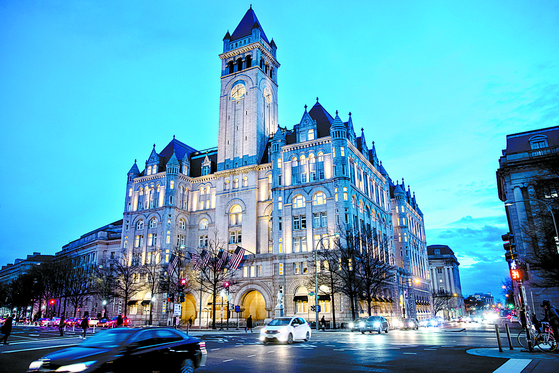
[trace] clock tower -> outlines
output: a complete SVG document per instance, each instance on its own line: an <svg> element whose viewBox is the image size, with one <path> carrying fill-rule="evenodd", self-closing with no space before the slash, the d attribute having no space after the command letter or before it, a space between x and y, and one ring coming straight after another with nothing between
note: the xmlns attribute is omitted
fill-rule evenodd
<svg viewBox="0 0 559 373"><path fill-rule="evenodd" d="M219 56L222 62L218 150L217 171L260 164L266 148L269 138L275 134L278 124L277 91L277 72L280 65L276 59L276 46L273 40L269 41L251 6L233 33L226 32L223 42L223 53Z"/></svg>

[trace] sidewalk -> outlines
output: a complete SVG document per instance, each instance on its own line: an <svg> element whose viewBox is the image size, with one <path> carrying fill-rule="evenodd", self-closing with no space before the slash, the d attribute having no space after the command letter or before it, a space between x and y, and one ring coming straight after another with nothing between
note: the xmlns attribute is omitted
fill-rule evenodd
<svg viewBox="0 0 559 373"><path fill-rule="evenodd" d="M527 350L518 348L513 350L503 348L503 352L499 352L498 348L480 348L467 350L468 354L479 356L496 358L513 359L516 361L527 363L527 366L520 372L524 373L557 372L559 369L559 353L535 351L531 352Z"/></svg>

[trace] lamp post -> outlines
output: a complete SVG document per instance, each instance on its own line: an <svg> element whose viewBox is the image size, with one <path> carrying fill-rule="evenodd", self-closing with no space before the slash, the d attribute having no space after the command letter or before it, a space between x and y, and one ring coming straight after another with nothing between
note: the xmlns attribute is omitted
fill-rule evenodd
<svg viewBox="0 0 559 373"><path fill-rule="evenodd" d="M316 245L314 252L315 274L315 326L317 331L319 331L319 321L318 298L318 269L317 256L318 248L321 243L325 238L338 237L340 233L334 233L336 234L324 236L319 239Z"/></svg>

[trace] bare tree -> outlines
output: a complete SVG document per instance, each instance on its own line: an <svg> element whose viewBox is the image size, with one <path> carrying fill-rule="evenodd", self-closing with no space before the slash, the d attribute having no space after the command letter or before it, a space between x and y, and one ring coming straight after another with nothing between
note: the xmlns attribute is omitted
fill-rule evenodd
<svg viewBox="0 0 559 373"><path fill-rule="evenodd" d="M129 300L135 295L142 290L144 284L139 282L140 268L139 263L132 260L127 255L126 251L123 251L122 258L113 260L111 261L110 265L112 265L112 276L114 277L113 286L113 292L116 297L121 298L124 302L124 317L127 317L128 304Z"/></svg>
<svg viewBox="0 0 559 373"><path fill-rule="evenodd" d="M222 290L226 290L225 283L233 284L234 280L235 270L226 269L226 260L220 260L223 255L228 255L226 243L220 240L216 231L213 239L208 241L208 247L201 249L198 254L202 262L206 265L201 266L197 280L197 284L202 288L204 292L212 294L212 329L216 329L216 300L217 296Z"/></svg>
<svg viewBox="0 0 559 373"><path fill-rule="evenodd" d="M433 292L432 296L433 300L433 310L435 315L440 311L444 310L449 308L453 299L454 298L452 293L444 291L440 291L438 292Z"/></svg>
<svg viewBox="0 0 559 373"><path fill-rule="evenodd" d="M145 276L145 288L149 291L151 295L149 313L149 325L152 325L153 319L153 299L155 295L161 292L161 288L163 283L161 274L164 272L164 267L161 261L162 259L162 253L159 248L149 252L142 267L141 265L140 273Z"/></svg>

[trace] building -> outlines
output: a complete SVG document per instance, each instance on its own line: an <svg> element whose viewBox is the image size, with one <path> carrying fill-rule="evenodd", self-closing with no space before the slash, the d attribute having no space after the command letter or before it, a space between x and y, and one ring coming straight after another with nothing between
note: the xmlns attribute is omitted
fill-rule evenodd
<svg viewBox="0 0 559 373"><path fill-rule="evenodd" d="M8 287L11 282L17 280L19 276L26 274L34 267L46 263L50 263L54 259L54 255L41 255L40 252L34 252L33 254L27 255L26 259L16 259L14 263L3 266L0 271L0 286ZM5 306L0 309L0 315L5 315L12 312ZM30 317L32 312L25 313L25 316ZM30 308L29 311L33 311Z"/></svg>
<svg viewBox="0 0 559 373"><path fill-rule="evenodd" d="M499 160L499 168L497 172L497 182L499 199L504 202L510 236L503 238L512 238L512 249L507 249L508 263L524 269L526 275L523 279L526 296L526 303L529 311L538 314L541 310L539 306L544 299L550 300L555 304L559 304L559 292L556 279L551 281L546 277L546 273L556 278L559 265L557 239L557 218L559 182L558 154L559 144L559 126L506 135L506 146ZM521 307L518 281L512 281L516 305ZM550 267L543 271L538 263L542 263Z"/></svg>
<svg viewBox="0 0 559 373"><path fill-rule="evenodd" d="M300 121L290 129L278 126L278 72L277 47L273 39L269 39L251 7L246 13L232 34L225 34L221 55L221 85L218 141L216 148L197 150L175 138L159 152L154 146L141 170L136 161L128 173L123 216L122 251L142 264L157 254L165 264L176 248L183 246L188 250L203 249L211 240L220 240L229 252L240 246L247 250L243 266L229 302L242 307L241 319L252 315L257 321L275 317L277 305L287 314L296 314L311 320L315 314L309 310L315 299L309 296L308 281L314 248L331 240L341 224L372 232L387 244L377 250L384 261L400 267L397 282L375 299L375 312L389 318L407 315L420 318L429 317L430 288L423 218L414 196L401 185L394 184L379 160L373 143L367 143L363 129L356 135L351 113L343 120L338 112L333 116L317 101L310 109L305 105ZM201 318L204 324L211 316L211 295L194 292L187 295L182 308L182 320ZM155 322L168 326L172 316L165 298L143 292L137 299L153 300ZM345 297L338 297L335 305L337 320L350 320L350 305ZM321 316L331 319L331 298L320 296ZM138 322L145 319L145 311L128 314ZM395 247L395 223L399 241ZM367 309L360 303L362 314Z"/></svg>
<svg viewBox="0 0 559 373"><path fill-rule="evenodd" d="M101 268L112 265L111 260L119 258L121 253L122 219L96 229L80 236L80 238L70 242L63 246L62 250L56 253L54 260L58 261L69 259L72 264L73 269L78 271L79 277L87 281L96 273L96 268ZM94 295L90 288L90 293L83 298L83 302L74 307L71 302L64 302L64 298L59 299L58 306L66 305L66 317L82 317L86 312L92 317L102 317L106 316L111 317L119 314L123 312L123 307L122 300L111 297L103 299L98 295ZM107 304L102 304L104 300Z"/></svg>
<svg viewBox="0 0 559 373"><path fill-rule="evenodd" d="M459 271L459 263L452 249L446 245L427 245L431 285L434 294L439 294L443 296L447 294L452 297L446 304L445 310L439 312L438 316L442 316L448 319L465 315L464 299L462 292Z"/></svg>

